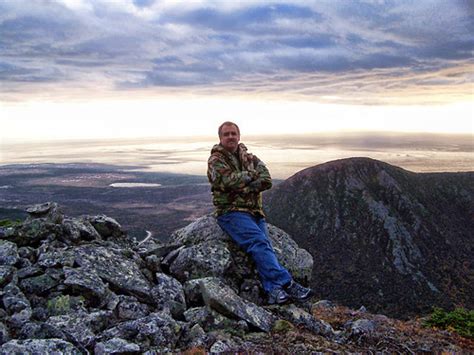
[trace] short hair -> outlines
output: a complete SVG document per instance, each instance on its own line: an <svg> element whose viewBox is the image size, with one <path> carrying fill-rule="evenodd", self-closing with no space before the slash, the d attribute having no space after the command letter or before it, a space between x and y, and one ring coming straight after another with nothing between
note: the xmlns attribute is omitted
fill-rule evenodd
<svg viewBox="0 0 474 355"><path fill-rule="evenodd" d="M235 126L240 137L240 130L238 126L238 125L233 122L229 121L226 121L220 125L218 129L218 135L220 139L222 131L222 130L224 126L232 125Z"/></svg>

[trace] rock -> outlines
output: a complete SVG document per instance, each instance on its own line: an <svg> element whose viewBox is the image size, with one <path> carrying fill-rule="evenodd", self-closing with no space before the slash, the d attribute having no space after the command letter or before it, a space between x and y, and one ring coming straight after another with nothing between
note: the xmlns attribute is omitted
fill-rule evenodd
<svg viewBox="0 0 474 355"><path fill-rule="evenodd" d="M3 265L1 266L0 267L0 287L10 282L15 274L16 268L7 265Z"/></svg>
<svg viewBox="0 0 474 355"><path fill-rule="evenodd" d="M12 340L4 344L0 348L0 354L78 354L80 353L79 349L72 344L63 340L59 339L27 339L25 340Z"/></svg>
<svg viewBox="0 0 474 355"><path fill-rule="evenodd" d="M376 328L376 323L373 321L366 319L359 319L355 321L350 321L344 325L344 328L346 328L349 337L355 337L363 335L369 335L375 332Z"/></svg>
<svg viewBox="0 0 474 355"><path fill-rule="evenodd" d="M42 218L49 222L56 224L60 224L63 220L64 216L62 212L56 203L52 202L47 202L42 204L38 204L28 207L26 210L29 214L31 218Z"/></svg>
<svg viewBox="0 0 474 355"><path fill-rule="evenodd" d="M215 311L206 306L207 307L201 307L191 308L184 312L184 317L187 323L191 325L199 324L206 332L222 329L227 330L231 329L234 332L239 331L244 332L248 331L248 324L244 321L238 321L234 319L230 319Z"/></svg>
<svg viewBox="0 0 474 355"><path fill-rule="evenodd" d="M124 234L120 225L116 220L110 217L103 215L98 215L96 216L84 216L83 219L84 222L89 222L98 233L101 236L105 239L112 237L121 238Z"/></svg>
<svg viewBox="0 0 474 355"><path fill-rule="evenodd" d="M182 335L180 339L178 344L180 348L194 348L199 347L204 348L207 343L208 337L204 329L198 324L194 324L190 329L186 329Z"/></svg>
<svg viewBox="0 0 474 355"><path fill-rule="evenodd" d="M258 306L239 297L232 289L217 278L206 278L201 280L200 285L204 300L207 306L226 316L243 320L255 327L263 331L268 332L271 330L273 321L273 316L266 310Z"/></svg>
<svg viewBox="0 0 474 355"><path fill-rule="evenodd" d="M76 219L67 218L63 220L63 225L65 232L65 239L74 243L79 243L85 241L90 241L102 239L100 235L90 222L86 220L81 221Z"/></svg>
<svg viewBox="0 0 474 355"><path fill-rule="evenodd" d="M180 251L177 257L172 263L170 267L170 274L182 282L192 279L214 276L216 277L223 276L227 273L231 263L231 255L229 251L226 247L225 243L221 242L215 242L209 241L187 247Z"/></svg>
<svg viewBox="0 0 474 355"><path fill-rule="evenodd" d="M0 322L0 345L1 345L9 341L10 339L10 335L8 329L3 322Z"/></svg>
<svg viewBox="0 0 474 355"><path fill-rule="evenodd" d="M96 336L96 334L106 328L112 318L112 313L109 311L100 311L91 313L80 312L58 316L54 316L49 318L46 323L59 329L73 337L75 341L85 347L86 347L94 343Z"/></svg>
<svg viewBox="0 0 474 355"><path fill-rule="evenodd" d="M218 341L214 342L210 349L210 353L215 354L226 353L233 352L234 349L235 351L236 346L237 345L229 340L216 340Z"/></svg>
<svg viewBox="0 0 474 355"><path fill-rule="evenodd" d="M10 266L14 265L18 262L19 258L18 250L17 245L13 243L8 241L0 240L0 265L3 266Z"/></svg>
<svg viewBox="0 0 474 355"><path fill-rule="evenodd" d="M98 275L94 269L83 267L74 269L67 267L63 268L65 275L64 285L70 286L74 294L79 294L86 298L90 304L97 305L103 305L107 302L107 298L106 298L110 291Z"/></svg>
<svg viewBox="0 0 474 355"><path fill-rule="evenodd" d="M334 335L334 331L331 326L327 323L314 317L309 313L293 304L282 306L273 306L276 312L283 318L296 325L300 325L313 332L316 334L325 336L326 337L331 337Z"/></svg>
<svg viewBox="0 0 474 355"><path fill-rule="evenodd" d="M13 284L9 284L3 288L3 304L5 309L9 314L13 314L21 311L28 308L32 309L31 308L30 303L23 293L20 288Z"/></svg>
<svg viewBox="0 0 474 355"><path fill-rule="evenodd" d="M119 338L113 338L106 341L97 343L94 348L94 352L96 355L111 354L129 354L140 353L140 348L137 344L131 343L123 339Z"/></svg>
<svg viewBox="0 0 474 355"><path fill-rule="evenodd" d="M165 274L161 273L156 274L157 285L151 291L152 296L156 303L162 307L167 307L170 311L174 318L180 318L186 309L186 302L183 287L177 280Z"/></svg>
<svg viewBox="0 0 474 355"><path fill-rule="evenodd" d="M135 297L130 296L126 296L120 295L122 296L118 296L119 300L120 300L116 308L117 315L120 320L132 320L142 318L148 315L150 311L148 306L139 302Z"/></svg>
<svg viewBox="0 0 474 355"><path fill-rule="evenodd" d="M327 300L321 300L319 301L314 303L311 307L311 312L315 311L316 310L329 310L334 309L335 306L334 305L331 301Z"/></svg>
<svg viewBox="0 0 474 355"><path fill-rule="evenodd" d="M7 240L14 242L17 246L22 247L26 246L33 247L37 247L41 241L46 239L53 240L64 233L61 225L50 222L43 219L33 219L24 221L21 225L15 227L7 230L7 232L5 236Z"/></svg>
<svg viewBox="0 0 474 355"><path fill-rule="evenodd" d="M42 274L43 274L43 269L39 268L41 267L33 266L27 266L29 267L22 268L17 271L17 274L16 274L19 279L22 279L30 277L38 276Z"/></svg>
<svg viewBox="0 0 474 355"><path fill-rule="evenodd" d="M245 278L250 276L256 271L249 267L251 263L245 253L241 252L232 240L218 225L215 217L211 215L207 215L198 219L187 226L173 233L170 237L169 243L176 244L183 244L195 251L199 250L198 246L204 244L200 251L205 253L213 252L213 258L222 258L219 262L214 261L214 266L205 265L205 261L199 261L199 265L203 267L207 274L204 271L194 277L189 277L181 266L181 272L175 277L181 281L199 277L226 275L228 269L232 269L234 274L241 278ZM311 255L303 249L299 248L292 238L282 230L268 224L269 237L275 250L278 260L288 269L295 279L306 283L311 277L313 265L313 259ZM189 251L181 256L182 250L178 257L183 265L190 266L195 260ZM229 265L228 260L230 250L234 260ZM171 265L171 269L176 268L175 261Z"/></svg>
<svg viewBox="0 0 474 355"><path fill-rule="evenodd" d="M45 268L67 266L72 267L74 264L74 254L69 247L61 248L57 248L50 246L41 246L38 251L39 255L38 257L37 264Z"/></svg>
<svg viewBox="0 0 474 355"><path fill-rule="evenodd" d="M33 294L40 295L53 288L59 284L59 282L47 274L42 274L42 275L26 278L20 281L19 285L23 292L29 294Z"/></svg>
<svg viewBox="0 0 474 355"><path fill-rule="evenodd" d="M200 285L200 280L202 279L195 279L187 281L183 284L183 288L186 300L187 305L190 306L195 307L204 305L204 299L203 301Z"/></svg>
<svg viewBox="0 0 474 355"><path fill-rule="evenodd" d="M151 289L151 285L141 272L138 266L134 260L126 257L117 249L108 248L100 246L85 245L74 248L75 262L80 266L92 270L102 279L109 283L117 293L122 293L136 296L138 299L147 303L154 303L150 293Z"/></svg>
<svg viewBox="0 0 474 355"><path fill-rule="evenodd" d="M174 348L179 338L181 331L181 327L167 312L156 312L140 319L123 322L118 324L114 327L107 330L102 333L103 339L120 338L132 341L139 344L148 344L159 347L168 348Z"/></svg>
<svg viewBox="0 0 474 355"><path fill-rule="evenodd" d="M31 247L27 247L23 246L23 247L18 248L18 253L21 258L24 258L29 260L30 262L35 263L36 261L36 249L35 249Z"/></svg>

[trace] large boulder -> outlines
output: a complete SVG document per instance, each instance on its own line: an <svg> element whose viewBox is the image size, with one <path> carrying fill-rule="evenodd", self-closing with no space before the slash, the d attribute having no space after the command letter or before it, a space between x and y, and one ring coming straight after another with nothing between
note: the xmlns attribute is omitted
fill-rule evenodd
<svg viewBox="0 0 474 355"><path fill-rule="evenodd" d="M176 278L182 282L193 279L207 277L220 277L234 287L240 288L244 281L252 278L258 279L253 262L219 226L215 217L211 215L207 215L198 219L187 226L173 233L168 243L185 245L170 264L169 270ZM287 268L296 280L305 283L309 281L312 272L313 260L308 252L300 248L288 234L276 227L268 224L268 234L278 259L283 266Z"/></svg>
<svg viewBox="0 0 474 355"><path fill-rule="evenodd" d="M274 319L271 313L260 307L239 297L234 290L233 290L219 279L215 278L205 278L200 281L200 284L204 300L207 306L229 317L240 319L261 330L267 332L271 330Z"/></svg>

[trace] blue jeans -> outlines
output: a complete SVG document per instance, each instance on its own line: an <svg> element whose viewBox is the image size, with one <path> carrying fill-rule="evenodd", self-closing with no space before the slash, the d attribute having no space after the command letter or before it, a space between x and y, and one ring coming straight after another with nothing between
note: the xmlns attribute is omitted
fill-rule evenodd
<svg viewBox="0 0 474 355"><path fill-rule="evenodd" d="M279 288L291 281L291 276L287 270L279 264L268 236L267 227L264 218L256 217L249 213L243 212L230 212L217 217L217 221L220 227L248 254L253 258L260 276L263 287L266 292L270 292L275 288Z"/></svg>

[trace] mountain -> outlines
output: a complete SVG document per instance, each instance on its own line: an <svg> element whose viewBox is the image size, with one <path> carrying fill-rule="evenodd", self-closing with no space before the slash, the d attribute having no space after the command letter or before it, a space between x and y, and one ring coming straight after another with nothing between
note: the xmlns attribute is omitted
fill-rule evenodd
<svg viewBox="0 0 474 355"><path fill-rule="evenodd" d="M351 307L363 305L373 311L401 317L427 312L435 305L450 307L457 305L473 308L474 302L474 244L473 240L474 224L474 173L416 173L369 158L349 158L330 162L302 170L275 187L264 195L265 209L269 222L283 229L293 236L296 242L311 253L314 259L312 286L320 297L333 299Z"/></svg>
<svg viewBox="0 0 474 355"><path fill-rule="evenodd" d="M104 215L73 217L65 216L56 203L46 203L28 208L29 217L23 222L0 228L0 354L162 354L250 353L307 354L318 352L360 353L365 352L474 352L474 342L454 333L423 328L420 321L400 322L379 314L371 314L362 308L357 311L338 306L327 300L277 306L265 306L262 289L253 263L219 227L213 216L204 216L172 234L165 245L151 238L139 242L127 235L117 221ZM269 225L269 234L280 262L288 268L297 279L310 279L313 262L311 255L300 247L282 230Z"/></svg>

